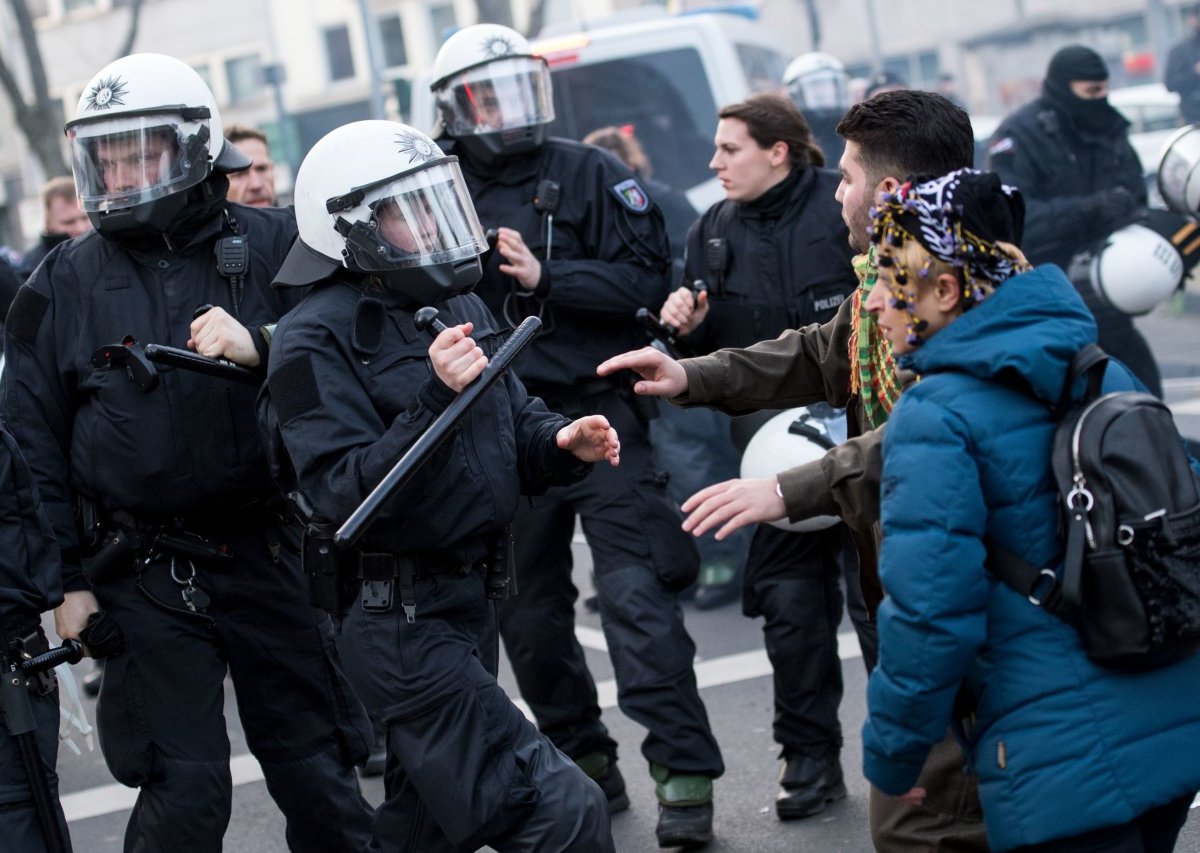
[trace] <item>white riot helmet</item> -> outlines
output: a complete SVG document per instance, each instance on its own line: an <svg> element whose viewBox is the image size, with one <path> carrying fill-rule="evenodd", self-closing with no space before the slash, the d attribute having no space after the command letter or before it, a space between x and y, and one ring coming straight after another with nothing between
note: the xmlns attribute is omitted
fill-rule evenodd
<svg viewBox="0 0 1200 853"><path fill-rule="evenodd" d="M1200 214L1200 126L1187 125L1174 133L1164 145L1157 172L1157 184L1161 195L1169 208L1179 214L1191 217Z"/></svg>
<svg viewBox="0 0 1200 853"><path fill-rule="evenodd" d="M137 230L165 231L187 204L187 190L205 180L213 170L228 172L248 168L252 160L227 143L214 97L202 78L189 66L175 58L159 54L134 54L114 61L96 74L83 90L72 120L65 125L78 198L97 229L109 233Z"/></svg>
<svg viewBox="0 0 1200 853"><path fill-rule="evenodd" d="M1200 229L1196 224L1168 211L1148 210L1135 222L1110 234L1093 253L1088 268L1088 279L1098 295L1115 309L1129 315L1145 314L1169 297L1181 284L1184 277L1200 259Z"/></svg>
<svg viewBox="0 0 1200 853"><path fill-rule="evenodd" d="M803 111L845 111L850 105L848 85L849 77L842 63L832 55L819 52L810 52L797 57L787 66L782 80L797 108Z"/></svg>
<svg viewBox="0 0 1200 853"><path fill-rule="evenodd" d="M478 256L488 248L456 157L446 156L430 138L411 127L392 121L368 120L345 125L330 132L312 147L298 170L293 189L299 238L276 276L276 283L301 286L323 279L341 268L377 277L393 292L415 305L430 305L471 289L482 274Z"/></svg>
<svg viewBox="0 0 1200 853"><path fill-rule="evenodd" d="M740 476L745 479L769 478L791 468L821 459L829 449L847 440L847 428L844 409L835 409L827 404L816 404L787 410L772 417L753 434L742 454ZM770 522L771 525L784 530L810 532L826 529L836 524L840 519L834 516L816 516L794 522L784 519Z"/></svg>
<svg viewBox="0 0 1200 853"><path fill-rule="evenodd" d="M502 157L535 149L544 142L545 125L554 120L550 74L545 60L532 54L528 41L513 29L495 24L480 24L464 28L449 38L439 50L434 63L434 80L431 85L446 134L461 141L470 153L488 162Z"/></svg>

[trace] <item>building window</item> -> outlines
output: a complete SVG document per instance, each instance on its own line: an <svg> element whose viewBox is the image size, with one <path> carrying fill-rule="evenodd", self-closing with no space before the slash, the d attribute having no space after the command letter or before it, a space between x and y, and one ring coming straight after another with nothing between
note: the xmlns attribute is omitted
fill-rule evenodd
<svg viewBox="0 0 1200 853"><path fill-rule="evenodd" d="M349 28L344 25L327 28L323 30L330 81L336 81L355 77L355 73L353 57L351 49Z"/></svg>
<svg viewBox="0 0 1200 853"><path fill-rule="evenodd" d="M49 13L48 4L47 0L27 0L27 7L31 17L34 20L47 17Z"/></svg>
<svg viewBox="0 0 1200 853"><path fill-rule="evenodd" d="M452 4L430 6L429 11L435 45L440 45L457 26L455 11Z"/></svg>
<svg viewBox="0 0 1200 853"><path fill-rule="evenodd" d="M378 31L382 48L384 65L389 68L407 65L407 58L401 17L397 14L382 16L378 19Z"/></svg>
<svg viewBox="0 0 1200 853"><path fill-rule="evenodd" d="M229 88L229 103L236 104L259 98L263 92L260 56L254 55L229 59L225 63L225 70Z"/></svg>
<svg viewBox="0 0 1200 853"><path fill-rule="evenodd" d="M214 90L212 78L212 71L208 63L202 63L192 66L193 69L201 78L210 91Z"/></svg>
<svg viewBox="0 0 1200 853"><path fill-rule="evenodd" d="M64 13L70 13L76 11L95 7L97 0L63 0L63 7Z"/></svg>

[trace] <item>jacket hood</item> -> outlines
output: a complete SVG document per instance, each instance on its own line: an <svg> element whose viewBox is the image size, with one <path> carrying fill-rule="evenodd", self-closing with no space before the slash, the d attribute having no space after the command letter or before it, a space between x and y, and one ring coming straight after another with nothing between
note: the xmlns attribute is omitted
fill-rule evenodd
<svg viewBox="0 0 1200 853"><path fill-rule="evenodd" d="M1067 369L1077 351L1098 338L1093 316L1059 267L1047 264L1006 280L987 300L967 312L926 341L919 349L901 358L898 362L922 375L952 370L1008 384L1019 377L1020 383L1048 404L1058 403Z"/></svg>

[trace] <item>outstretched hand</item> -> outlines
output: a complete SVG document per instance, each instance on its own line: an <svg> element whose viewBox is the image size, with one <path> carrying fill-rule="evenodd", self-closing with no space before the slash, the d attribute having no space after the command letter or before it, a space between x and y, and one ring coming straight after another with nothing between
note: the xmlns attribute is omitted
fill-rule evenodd
<svg viewBox="0 0 1200 853"><path fill-rule="evenodd" d="M442 382L456 393L460 393L467 385L481 374L489 361L483 351L469 335L473 329L473 324L468 322L463 324L446 328L437 335L430 347L429 354L435 373Z"/></svg>
<svg viewBox="0 0 1200 853"><path fill-rule="evenodd" d="M722 540L740 528L750 524L779 520L786 517L786 508L783 500L776 491L777 480L773 478L730 480L707 487L686 500L681 508L686 515L682 528L698 537L717 526L722 525L715 535L716 540Z"/></svg>
<svg viewBox="0 0 1200 853"><path fill-rule="evenodd" d="M556 437L557 445L560 449L570 452L584 462L595 462L607 459L614 468L619 464L620 443L617 432L603 415L591 415L577 419L559 430Z"/></svg>
<svg viewBox="0 0 1200 853"><path fill-rule="evenodd" d="M633 387L636 394L671 398L687 391L688 382L686 373L680 363L654 347L645 347L638 350L627 352L604 361L597 368L597 375L606 376L624 369L634 370L643 380L636 382Z"/></svg>

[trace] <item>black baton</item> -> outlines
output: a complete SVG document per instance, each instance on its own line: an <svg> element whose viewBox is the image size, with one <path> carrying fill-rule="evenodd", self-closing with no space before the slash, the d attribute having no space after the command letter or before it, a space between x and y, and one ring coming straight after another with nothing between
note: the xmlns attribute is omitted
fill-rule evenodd
<svg viewBox="0 0 1200 853"><path fill-rule="evenodd" d="M189 350L151 343L144 346L144 352L147 359L153 362L193 371L232 381L258 386L263 384L264 376L259 372L225 359L210 358Z"/></svg>
<svg viewBox="0 0 1200 853"><path fill-rule="evenodd" d="M381 481L335 533L334 542L337 547L346 548L354 545L368 526L373 522L387 500L406 484L463 419L470 407L499 379L515 358L537 335L541 326L539 318L530 316L526 318L494 355L480 375L467 386L417 439Z"/></svg>

